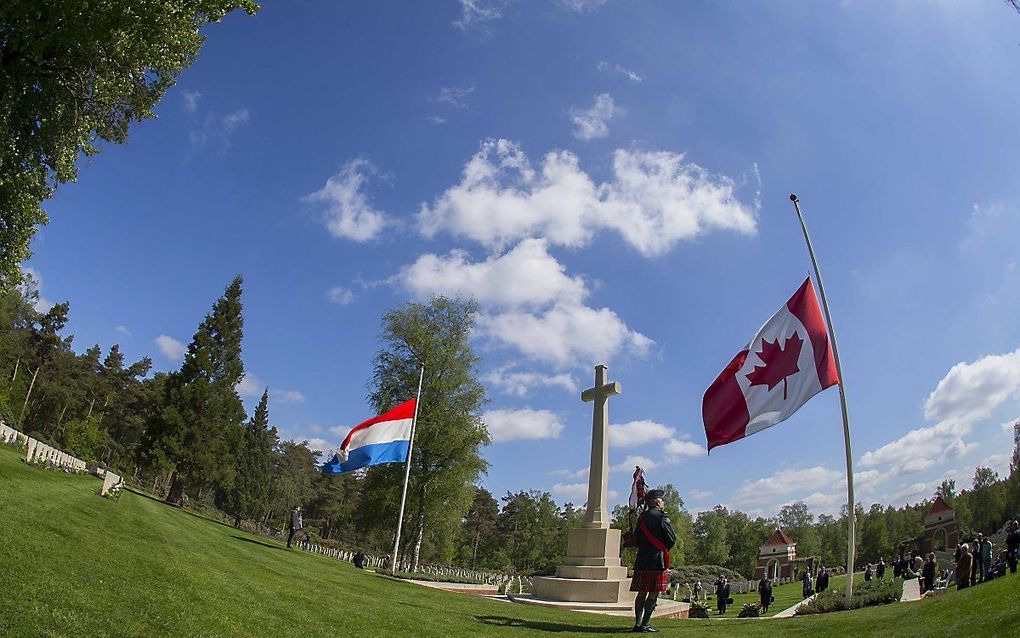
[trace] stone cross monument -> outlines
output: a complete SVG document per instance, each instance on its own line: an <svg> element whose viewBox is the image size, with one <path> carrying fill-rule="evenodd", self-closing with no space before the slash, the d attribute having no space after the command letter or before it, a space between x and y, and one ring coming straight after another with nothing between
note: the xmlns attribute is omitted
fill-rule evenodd
<svg viewBox="0 0 1020 638"><path fill-rule="evenodd" d="M607 382L607 366L599 365L595 367L595 385L581 394L582 402L594 402L592 424L592 442L589 472L587 510L584 519L586 527L597 528L609 528L610 518L607 509L608 475L608 398L620 394L621 388L619 382Z"/></svg>
<svg viewBox="0 0 1020 638"><path fill-rule="evenodd" d="M536 599L616 605L632 601L626 567L621 566L620 555L621 530L610 529L610 519L607 505L608 483L608 398L621 393L620 383L607 381L607 366L598 364L595 369L595 385L581 394L583 402L593 402L592 441L587 507L582 527L569 529L567 552L564 564L557 567L555 577L540 577L533 579L533 592Z"/></svg>

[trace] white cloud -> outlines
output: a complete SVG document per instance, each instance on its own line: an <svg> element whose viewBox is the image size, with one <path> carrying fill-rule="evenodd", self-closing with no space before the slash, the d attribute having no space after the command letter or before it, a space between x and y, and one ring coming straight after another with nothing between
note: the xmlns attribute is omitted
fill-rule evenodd
<svg viewBox="0 0 1020 638"><path fill-rule="evenodd" d="M577 481L587 481L589 473L589 468L587 466L579 470L574 471L563 469L555 470L552 472L554 475L561 476Z"/></svg>
<svg viewBox="0 0 1020 638"><path fill-rule="evenodd" d="M995 453L981 460L977 465L979 467L987 467L993 470L1001 477L1005 477L1009 475L1009 471L1012 453L1001 453Z"/></svg>
<svg viewBox="0 0 1020 638"><path fill-rule="evenodd" d="M647 457L639 455L628 455L624 460L617 464L610 467L610 472L624 472L632 474L636 466L640 466L646 472L650 471L660 464Z"/></svg>
<svg viewBox="0 0 1020 638"><path fill-rule="evenodd" d="M613 447L633 447L647 444L652 442L670 439L675 435L675 429L671 427L649 420L637 420L622 424L610 424L608 427L610 443Z"/></svg>
<svg viewBox="0 0 1020 638"><path fill-rule="evenodd" d="M602 72L619 73L627 77L632 83L642 83L643 78L633 70L623 67L618 64L611 64L605 61L599 61L596 65L597 69Z"/></svg>
<svg viewBox="0 0 1020 638"><path fill-rule="evenodd" d="M962 438L970 433L976 423L990 416L994 409L1010 398L1020 396L1020 348L1014 352L1002 355L988 355L970 363L959 363L953 366L926 400L924 408L925 417L932 420L939 419L936 424L915 429L880 448L868 452L860 459L863 467L889 467L893 473L907 474L930 469L939 458L944 462L965 454L975 448L976 444L966 442Z"/></svg>
<svg viewBox="0 0 1020 638"><path fill-rule="evenodd" d="M326 291L326 296L329 301L338 305L347 305L354 301L355 297L353 292L349 289L339 286L334 286Z"/></svg>
<svg viewBox="0 0 1020 638"><path fill-rule="evenodd" d="M322 205L328 230L334 237L350 239L359 242L369 241L378 237L388 222L385 213L374 208L363 190L369 176L375 174L375 168L365 159L359 158L347 162L335 176L329 178L324 186L317 191L303 197L301 201Z"/></svg>
<svg viewBox="0 0 1020 638"><path fill-rule="evenodd" d="M426 116L426 120L430 123L434 125L439 125L444 124L448 121L445 117L433 115Z"/></svg>
<svg viewBox="0 0 1020 638"><path fill-rule="evenodd" d="M46 313L56 304L42 295L42 288L43 284L41 275L34 268L28 267L22 267L23 282L20 288L23 297L28 297L34 294L37 295L32 305L36 312Z"/></svg>
<svg viewBox="0 0 1020 638"><path fill-rule="evenodd" d="M192 129L189 135L192 148L196 149L204 147L211 142L218 141L225 148L230 147L230 139L234 133L249 122L249 110L243 107L219 117L210 112L204 119L204 123L200 127ZM187 96L184 108L188 109Z"/></svg>
<svg viewBox="0 0 1020 638"><path fill-rule="evenodd" d="M714 228L753 234L756 230L756 207L750 207L737 200L735 183L728 177L711 175L701 167L685 161L684 155L665 151L646 152L620 149L614 153L612 180L598 185L580 168L578 158L570 152L560 150L547 153L537 171L517 144L506 140L487 140L465 166L460 183L446 190L431 205L423 204L418 216L420 230L427 238L444 231L476 241L495 250L526 237L543 237L551 244L579 247L587 244L599 229L614 229L633 247L646 256L663 255L679 241L695 238Z"/></svg>
<svg viewBox="0 0 1020 638"><path fill-rule="evenodd" d="M606 93L595 96L594 104L589 109L582 109L575 107L570 109L569 114L575 128L572 133L576 139L586 141L607 137L609 133L608 121L623 113L616 105L611 95Z"/></svg>
<svg viewBox="0 0 1020 638"><path fill-rule="evenodd" d="M578 387L570 373L545 374L537 372L511 371L505 368L498 368L486 374L483 379L498 388L505 393L521 397L526 397L532 389L538 386L549 387L558 387L571 392L578 392Z"/></svg>
<svg viewBox="0 0 1020 638"><path fill-rule="evenodd" d="M198 100L203 96L202 92L186 90L181 94L184 102L184 109L189 113L196 113L198 106Z"/></svg>
<svg viewBox="0 0 1020 638"><path fill-rule="evenodd" d="M239 383L235 387L239 395L244 398L250 398L261 397L268 384L251 372L246 372ZM302 393L296 390L278 390L270 389L270 397L274 402L281 403L302 403L306 400Z"/></svg>
<svg viewBox="0 0 1020 638"><path fill-rule="evenodd" d="M489 23L502 17L502 0L460 0L461 8L461 16L451 24L464 31L475 29L487 30Z"/></svg>
<svg viewBox="0 0 1020 638"><path fill-rule="evenodd" d="M566 276L564 266L548 253L546 241L541 239L526 239L504 255L491 257L482 262L471 262L467 252L455 250L445 256L430 254L422 255L412 264L402 269L396 278L418 298L427 298L433 294L461 295L472 296L481 304L489 306L512 306L546 304L559 301L579 303L587 294L583 278Z"/></svg>
<svg viewBox="0 0 1020 638"><path fill-rule="evenodd" d="M171 362L179 362L183 360L187 350L187 346L183 343L167 335L160 335L153 341L162 354Z"/></svg>
<svg viewBox="0 0 1020 638"><path fill-rule="evenodd" d="M437 95L433 99L434 102L451 106L455 108L464 109L468 107L467 100L475 90L473 86L461 87L451 86L449 87L442 87Z"/></svg>
<svg viewBox="0 0 1020 638"><path fill-rule="evenodd" d="M685 457L698 457L706 455L707 451L705 447L694 442L675 439L671 439L664 447L664 451L668 459L675 461Z"/></svg>
<svg viewBox="0 0 1020 638"><path fill-rule="evenodd" d="M122 324L115 327L115 331L120 334L127 337L131 337L133 333L124 325Z"/></svg>
<svg viewBox="0 0 1020 638"><path fill-rule="evenodd" d="M349 433L352 428L351 426L332 426L328 429L333 435L337 437L341 440Z"/></svg>
<svg viewBox="0 0 1020 638"><path fill-rule="evenodd" d="M310 450L318 452L324 457L330 452L334 451L338 447L321 438L312 438L307 440L307 446Z"/></svg>
<svg viewBox="0 0 1020 638"><path fill-rule="evenodd" d="M561 2L567 9L576 13L584 13L594 11L606 4L609 0L560 0Z"/></svg>
<svg viewBox="0 0 1020 638"><path fill-rule="evenodd" d="M959 363L954 365L927 399L924 410L925 417L931 420L942 420L951 419L972 422L985 418L999 405L1009 398L1020 396L1020 348L1012 352L1001 355L988 355L970 363Z"/></svg>
<svg viewBox="0 0 1020 638"><path fill-rule="evenodd" d="M1001 429L1006 433L1013 437L1014 433L1015 424L1020 421L1020 417L1010 420L1001 424Z"/></svg>
<svg viewBox="0 0 1020 638"><path fill-rule="evenodd" d="M247 108L242 108L229 113L222 118L221 125L223 133L228 136L241 127L247 124L249 120L249 113Z"/></svg>
<svg viewBox="0 0 1020 638"><path fill-rule="evenodd" d="M582 277L568 277L564 268L548 251L548 241L541 239L526 239L505 254L492 256L483 261L472 261L465 251L454 251L445 256L423 255L393 278L418 298L425 298L433 294L470 295L477 299L483 308L477 322L478 335L516 349L529 359L563 366L579 358L604 360L623 350L643 355L653 343L648 337L631 329L609 308L593 309L581 303L588 293ZM527 392L520 384L536 377L517 377L519 392ZM555 382L565 386L568 382L559 375Z"/></svg>
<svg viewBox="0 0 1020 638"><path fill-rule="evenodd" d="M689 494L691 499L699 500L703 500L708 498L712 496L713 492L708 490L694 489Z"/></svg>
<svg viewBox="0 0 1020 638"><path fill-rule="evenodd" d="M626 350L640 356L645 354L654 342L646 336L627 327L615 312L607 308L595 309L579 304L564 303L555 305L546 311L535 313L517 310L494 314L480 314L477 323L479 333L514 348L529 359L565 366L581 361L608 360L621 351Z"/></svg>
<svg viewBox="0 0 1020 638"><path fill-rule="evenodd" d="M809 468L781 470L763 479L744 481L735 493L733 500L735 505L761 505L772 502L776 498L782 498L800 495L808 496L815 493L810 491L829 486L834 487L845 484L844 473L819 466Z"/></svg>
<svg viewBox="0 0 1020 638"><path fill-rule="evenodd" d="M558 438L565 426L555 414L547 410L535 410L528 408L512 410L493 410L483 413L482 420L486 425L493 442L497 443L527 439L539 439Z"/></svg>
<svg viewBox="0 0 1020 638"><path fill-rule="evenodd" d="M577 503L584 503L587 499L588 487L587 482L569 483L570 484L559 483L552 485L551 492L557 497Z"/></svg>

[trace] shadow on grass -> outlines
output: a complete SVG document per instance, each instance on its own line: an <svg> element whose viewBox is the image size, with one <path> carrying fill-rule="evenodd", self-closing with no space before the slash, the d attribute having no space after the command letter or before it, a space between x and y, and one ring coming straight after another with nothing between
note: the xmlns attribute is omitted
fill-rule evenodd
<svg viewBox="0 0 1020 638"><path fill-rule="evenodd" d="M248 538L241 536L236 535L232 535L232 538L242 541L262 546L273 549L282 550L287 550L288 548L281 546L272 544L265 542L252 538Z"/></svg>
<svg viewBox="0 0 1020 638"><path fill-rule="evenodd" d="M184 507L180 507L167 502L166 500L132 486L125 486L126 491L164 506L200 519L231 529L236 529L233 525L203 513Z"/></svg>
<svg viewBox="0 0 1020 638"><path fill-rule="evenodd" d="M565 632L588 633L631 633L632 627L625 618L621 618L621 627L597 627L560 623L526 620L501 616L475 616L476 620L482 623L495 626L518 628L536 631L559 633Z"/></svg>

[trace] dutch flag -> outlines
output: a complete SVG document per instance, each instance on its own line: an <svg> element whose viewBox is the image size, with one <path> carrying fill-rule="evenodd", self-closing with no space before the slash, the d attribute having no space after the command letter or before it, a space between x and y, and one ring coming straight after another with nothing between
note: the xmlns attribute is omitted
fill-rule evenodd
<svg viewBox="0 0 1020 638"><path fill-rule="evenodd" d="M410 445L412 425L415 414L416 399L410 399L385 413L363 422L351 430L332 459L322 466L322 472L331 474L348 472L366 467L387 463L401 463L406 462Z"/></svg>

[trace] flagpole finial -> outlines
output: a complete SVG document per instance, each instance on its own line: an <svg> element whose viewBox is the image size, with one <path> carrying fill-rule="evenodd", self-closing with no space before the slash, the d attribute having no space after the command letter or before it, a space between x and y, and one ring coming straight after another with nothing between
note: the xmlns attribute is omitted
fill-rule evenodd
<svg viewBox="0 0 1020 638"><path fill-rule="evenodd" d="M798 202L798 198L796 194L792 193L790 195L790 200L793 202Z"/></svg>

